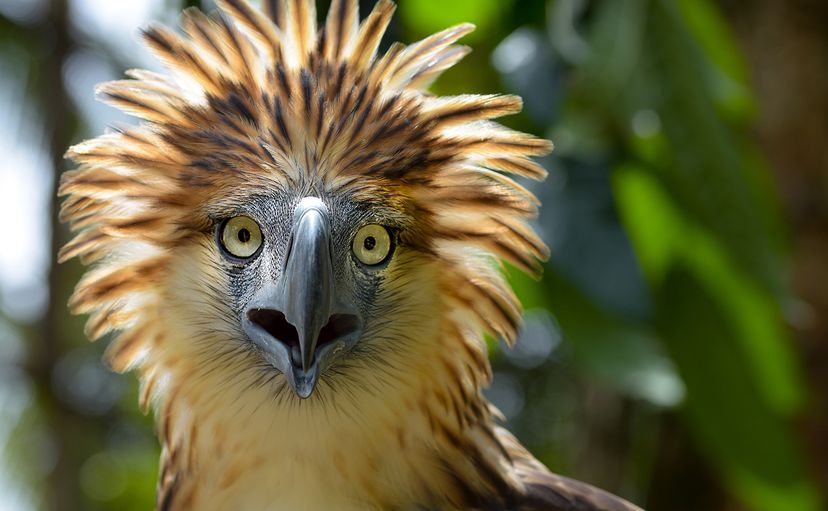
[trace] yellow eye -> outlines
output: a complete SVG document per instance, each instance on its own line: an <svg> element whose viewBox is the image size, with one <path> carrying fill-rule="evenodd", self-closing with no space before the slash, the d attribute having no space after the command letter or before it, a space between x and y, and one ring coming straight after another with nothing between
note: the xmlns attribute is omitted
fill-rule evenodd
<svg viewBox="0 0 828 511"><path fill-rule="evenodd" d="M387 229L383 226L375 224L371 224L363 227L359 230L353 240L352 249L358 260L366 265L376 265L385 261L391 252L392 246L391 237Z"/></svg>
<svg viewBox="0 0 828 511"><path fill-rule="evenodd" d="M255 254L262 244L263 240L262 234L259 226L254 220L246 216L238 216L230 219L224 224L221 234L221 243L225 250L230 254L238 258L248 258Z"/></svg>

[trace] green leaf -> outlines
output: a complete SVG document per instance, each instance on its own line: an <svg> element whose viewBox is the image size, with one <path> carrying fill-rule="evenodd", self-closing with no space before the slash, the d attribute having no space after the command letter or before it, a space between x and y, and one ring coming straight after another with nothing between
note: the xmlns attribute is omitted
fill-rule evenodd
<svg viewBox="0 0 828 511"><path fill-rule="evenodd" d="M772 297L731 261L721 245L704 231L697 229L690 231L687 242L694 247L693 251L684 253L688 265L732 322L736 340L741 343L745 359L753 371L755 378L770 406L780 415L791 416L800 410L805 402L805 390L792 348L793 344L783 325L779 304L774 302Z"/></svg>
<svg viewBox="0 0 828 511"><path fill-rule="evenodd" d="M686 25L703 50L712 65L706 67L705 78L717 104L725 114L734 119L747 119L753 116L755 108L748 86L747 67L734 39L723 17L709 0L679 0L678 9Z"/></svg>
<svg viewBox="0 0 828 511"><path fill-rule="evenodd" d="M779 414L789 416L800 410L805 401L804 385L792 349L792 343L783 325L780 308L771 295L732 260L725 247L703 228L684 216L671 202L666 192L658 182L644 170L629 163L616 171L614 181L620 213L635 247L640 262L655 289L662 287L663 276L679 263L690 270L729 319L735 334L732 339L740 343L743 354L739 359L747 362L767 404Z"/></svg>
<svg viewBox="0 0 828 511"><path fill-rule="evenodd" d="M651 284L658 285L669 268L681 246L684 235L684 221L672 205L670 197L665 194L658 183L645 171L631 163L620 165L613 173L613 185L620 215L633 244L640 264Z"/></svg>
<svg viewBox="0 0 828 511"><path fill-rule="evenodd" d="M548 268L544 278L548 309L554 312L568 347L572 350L576 363L592 377L612 388L629 396L647 401L660 407L673 407L680 403L684 395L684 385L671 362L652 333L645 326L626 321L603 310L553 269Z"/></svg>
<svg viewBox="0 0 828 511"><path fill-rule="evenodd" d="M740 335L729 313L721 308L716 297L696 275L697 270L680 264L667 274L658 294L657 328L687 385L687 397L684 407L684 414L703 451L716 462L733 491L753 509L764 511L808 511L821 509L817 491L808 481L791 429L785 420L761 397L764 390L753 374L749 364L745 364L743 347L735 340Z"/></svg>
<svg viewBox="0 0 828 511"><path fill-rule="evenodd" d="M776 198L768 185L765 168L758 166L747 146L746 135L724 119L717 107L716 93L706 86L705 77L713 63L703 50L703 45L696 39L675 3L662 1L653 2L649 22L649 45L653 48L638 78L640 83L654 83L659 85L658 92L650 98L651 107L658 113L672 157L657 168L658 178L679 208L718 240L737 265L745 270L761 286L779 295L784 294L782 280L782 236L778 229ZM644 84L645 89L655 90Z"/></svg>
<svg viewBox="0 0 828 511"><path fill-rule="evenodd" d="M466 37L465 41L473 41L481 39L497 26L504 15L509 12L511 1L495 0L407 0L399 3L400 15L405 25L417 33L417 37L424 37L432 34L454 25L467 22L477 25L477 30Z"/></svg>

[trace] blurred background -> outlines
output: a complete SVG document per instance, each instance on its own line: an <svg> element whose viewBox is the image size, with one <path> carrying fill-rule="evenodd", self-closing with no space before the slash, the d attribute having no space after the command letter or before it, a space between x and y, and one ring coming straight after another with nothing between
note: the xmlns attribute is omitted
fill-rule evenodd
<svg viewBox="0 0 828 511"><path fill-rule="evenodd" d="M433 88L440 94L508 92L523 95L527 109L505 123L553 139L557 151L543 162L551 175L535 189L544 202L538 224L553 253L542 281L535 282L512 270L511 278L527 308L522 340L511 353L492 345L496 377L487 395L502 409L516 435L552 469L603 486L653 510L817 511L825 508L828 483L828 3L820 0L402 0L388 39L410 42L460 21L473 21L479 28L464 41L476 50ZM0 217L5 218L0 246L0 510L144 510L152 508L159 450L150 419L137 412L135 376L115 376L99 361L105 343L89 344L82 333L83 318L68 316L65 303L82 270L77 262L56 266L54 253L69 235L56 220L55 177L70 166L61 156L69 145L102 132L108 126L133 121L93 100L93 85L119 77L130 67L159 68L137 41L137 30L153 19L175 26L180 9L193 4L212 11L211 0L0 0Z"/></svg>

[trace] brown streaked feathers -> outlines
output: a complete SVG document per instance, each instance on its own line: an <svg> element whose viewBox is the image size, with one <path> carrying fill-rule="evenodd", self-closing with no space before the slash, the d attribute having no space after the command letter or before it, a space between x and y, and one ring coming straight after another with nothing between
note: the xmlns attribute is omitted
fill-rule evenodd
<svg viewBox="0 0 828 511"><path fill-rule="evenodd" d="M438 509L632 510L637 508L590 486L553 475L493 421L496 414L479 392L491 379L483 332L515 342L520 316L520 304L492 261L501 260L536 275L549 251L528 223L539 203L509 175L542 180L546 172L530 158L549 152L550 142L509 129L491 120L521 110L521 99L512 95L433 97L424 88L470 51L456 42L475 27L461 24L407 46L395 42L383 55L376 52L396 7L390 0L381 0L361 23L356 0L332 0L325 24L318 28L313 0L264 0L261 12L244 0L217 0L221 13L211 17L191 8L183 13L183 34L155 25L142 32L145 42L167 67L169 75L132 69L129 80L112 81L97 88L100 98L140 119L140 123L76 145L67 153L80 167L63 175L61 217L77 234L60 252L60 261L75 257L92 267L77 286L69 305L74 313L91 314L85 331L92 340L114 333L106 356L116 371L138 370L142 383L141 406L154 405L163 449L158 509L190 509L208 502L197 467L206 473L201 449L212 436L224 438L232 419L205 407L233 391L232 373L243 376L254 355L228 348L214 356L199 342L182 349L196 330L183 323L171 328L167 315L176 295L190 285L180 269L185 255L198 271L211 272L207 247L213 222L209 208L239 200L255 189L289 189L331 194L344 193L363 201L384 203L409 219L400 237L426 280L434 276L440 302L439 339L423 345L447 347L444 356L423 352L423 361L388 362L389 381L405 381L401 371L435 371L413 391L399 390L399 408L366 411L364 416L382 418L394 445L430 466L421 470L400 460L398 479L406 482L403 492L364 475L382 472L373 449L359 456L360 469L349 467L354 452L331 454L329 466L354 490L351 498L378 508L406 509L403 498ZM215 457L229 460L210 482L223 499L238 491L243 466L219 446ZM370 403L371 382L360 382L341 400ZM351 417L338 403L316 403L308 408L328 406L324 416ZM270 383L253 379L244 389L262 396ZM399 275L396 286L417 285L416 277ZM416 417L398 417L404 410L418 410ZM266 463L251 454L248 466ZM231 336L217 328L210 336ZM196 395L204 387L212 396ZM220 375L229 366L237 372Z"/></svg>

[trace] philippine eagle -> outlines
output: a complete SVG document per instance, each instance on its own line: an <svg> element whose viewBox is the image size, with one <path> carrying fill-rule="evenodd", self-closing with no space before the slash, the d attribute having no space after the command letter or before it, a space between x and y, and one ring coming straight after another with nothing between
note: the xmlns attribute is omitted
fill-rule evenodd
<svg viewBox="0 0 828 511"><path fill-rule="evenodd" d="M548 250L527 222L536 214L537 199L509 175L543 179L545 170L530 158L550 151L550 142L505 128L491 119L520 111L522 101L516 96L478 95L435 97L426 86L470 51L454 43L474 26L458 25L410 45L395 43L381 56L376 51L396 5L381 0L360 24L357 0L333 0L324 26L318 27L314 0L270 0L260 12L243 0L217 0L221 12L210 17L193 8L183 13L183 34L153 25L142 36L170 73L130 70L130 79L100 85L99 97L142 120L72 147L67 154L80 166L62 177L62 217L78 235L61 250L61 261L74 257L91 266L71 297L71 310L90 315L85 333L93 340L114 333L106 358L116 371L136 370L141 378L141 407L153 407L162 447L157 503L158 510L633 510L638 508L596 488L551 473L497 423L498 413L480 392L492 379L484 334L514 342L520 319L520 304L500 273L498 260L536 274Z"/></svg>

